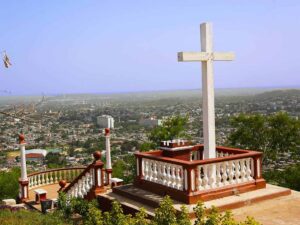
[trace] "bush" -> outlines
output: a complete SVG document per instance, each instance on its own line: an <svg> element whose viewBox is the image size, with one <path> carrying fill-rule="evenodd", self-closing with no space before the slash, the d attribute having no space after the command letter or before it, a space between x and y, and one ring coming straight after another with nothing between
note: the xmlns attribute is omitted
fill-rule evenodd
<svg viewBox="0 0 300 225"><path fill-rule="evenodd" d="M44 215L38 212L34 211L23 210L13 211L5 209L6 210L0 210L0 224L3 225L33 225L70 225L72 224L66 221L57 214L55 214L57 213Z"/></svg>
<svg viewBox="0 0 300 225"><path fill-rule="evenodd" d="M0 224L3 225L13 224L24 225L30 224L31 225L63 225L72 224L69 219L73 213L79 213L82 217L82 224L85 225L191 225L188 213L187 208L183 206L181 208L181 212L177 213L173 206L173 202L168 196L164 198L160 205L160 207L155 210L155 215L152 221L148 220L146 212L143 208L133 217L130 215L125 215L119 202L113 202L111 211L103 213L98 208L96 202L91 202L81 199L74 199L68 200L64 194L61 194L59 198L59 209L53 213L44 215L35 211L31 211L21 210L13 211L6 209L0 210ZM226 211L223 215L218 212L217 208L213 207L210 209L205 208L203 204L199 202L194 209L196 217L195 225L261 225L259 223L249 216L244 222L239 223L233 219L232 213Z"/></svg>

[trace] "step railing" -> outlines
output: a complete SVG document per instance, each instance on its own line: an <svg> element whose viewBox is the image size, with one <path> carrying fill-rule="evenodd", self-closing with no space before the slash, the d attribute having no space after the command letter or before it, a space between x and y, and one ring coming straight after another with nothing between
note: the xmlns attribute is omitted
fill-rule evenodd
<svg viewBox="0 0 300 225"><path fill-rule="evenodd" d="M103 169L104 164L103 163L100 159L101 159L101 153L99 152L95 152L94 155L94 159L95 159L92 164L91 164L82 171L67 187L61 186L61 190L59 191L63 191L68 197L83 198L91 199L95 198L97 194L102 192L105 191L104 185L105 187L104 174L106 173L105 169Z"/></svg>

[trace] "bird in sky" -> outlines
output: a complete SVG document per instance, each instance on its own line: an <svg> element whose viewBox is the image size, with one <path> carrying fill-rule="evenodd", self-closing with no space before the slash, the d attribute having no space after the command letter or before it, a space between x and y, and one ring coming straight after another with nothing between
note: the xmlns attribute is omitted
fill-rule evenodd
<svg viewBox="0 0 300 225"><path fill-rule="evenodd" d="M3 51L3 62L5 67L8 68L11 66L12 66L12 65L9 58L6 53L6 51Z"/></svg>

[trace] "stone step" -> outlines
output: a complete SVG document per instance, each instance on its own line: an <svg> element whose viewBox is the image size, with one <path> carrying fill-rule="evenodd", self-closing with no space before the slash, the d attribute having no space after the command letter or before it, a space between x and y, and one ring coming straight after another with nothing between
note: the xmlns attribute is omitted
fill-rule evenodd
<svg viewBox="0 0 300 225"><path fill-rule="evenodd" d="M113 192L106 193L101 195L101 200L98 198L102 205L105 201L107 205L111 201L116 200L126 207L128 212L131 213L129 207L134 212L138 211L140 207L144 208L148 211L150 216L153 216L154 209L158 207L160 202L164 197L136 187L132 185L123 185L113 189ZM213 200L204 202L205 207L209 209L212 205L218 207L220 211L222 211L234 209L249 205L266 200L273 199L282 196L290 195L292 190L268 184L267 184L266 188L252 191L236 195ZM185 204L191 217L194 217L193 209L197 204L192 204L188 205L177 201L173 201L174 207L177 211L180 211L180 207Z"/></svg>
<svg viewBox="0 0 300 225"><path fill-rule="evenodd" d="M143 204L142 202L136 201L130 198L114 193L110 190L111 191L108 191L104 194L99 194L97 197L101 210L105 211L109 211L111 206L112 201L117 201L121 203L123 209L125 214L134 214L140 211L141 208L144 208L147 214L150 218L154 216L156 207L154 207L147 205Z"/></svg>

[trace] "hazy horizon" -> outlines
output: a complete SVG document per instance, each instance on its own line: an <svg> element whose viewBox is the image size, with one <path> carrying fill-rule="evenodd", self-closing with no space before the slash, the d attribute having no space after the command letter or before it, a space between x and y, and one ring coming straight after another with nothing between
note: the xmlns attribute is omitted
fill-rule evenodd
<svg viewBox="0 0 300 225"><path fill-rule="evenodd" d="M1 94L0 92L0 97L20 97L25 96L23 97L49 96L53 96L74 95L116 95L137 94L141 94L162 93L183 92L191 92L195 91L200 92L202 91L201 87L200 89L176 89L154 90L150 90L142 91L144 90L138 91L139 90L135 91L113 92L87 92L59 93L38 93L19 95L14 95L9 93ZM266 92L276 90L289 90L300 89L300 86L294 86L296 87L289 86L291 87L256 87L234 88L215 88L215 93L218 94L222 94L225 92L229 91L233 93L232 95L243 93L244 94L245 93L250 94L251 91L254 91L253 95L254 94L262 92Z"/></svg>

